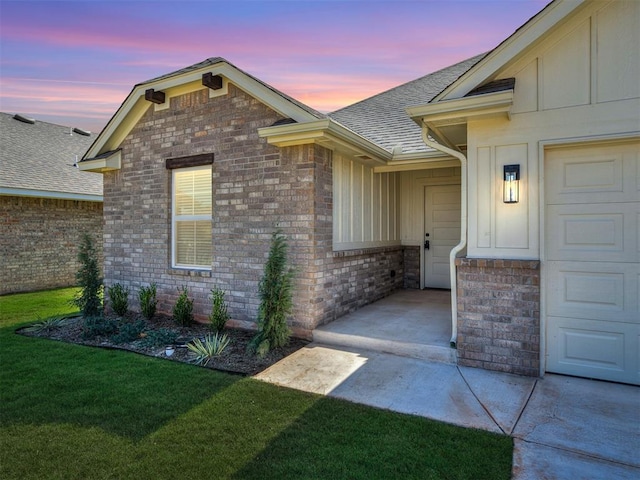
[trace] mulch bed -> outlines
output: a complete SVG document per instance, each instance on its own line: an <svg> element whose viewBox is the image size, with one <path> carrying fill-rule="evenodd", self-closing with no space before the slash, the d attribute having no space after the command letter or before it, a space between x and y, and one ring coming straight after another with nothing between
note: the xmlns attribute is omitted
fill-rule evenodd
<svg viewBox="0 0 640 480"><path fill-rule="evenodd" d="M104 348L126 350L141 354L178 362L189 363L193 362L193 355L186 349L186 344L197 338L203 339L205 335L212 333L208 325L196 323L188 327L177 326L173 319L166 315L158 314L147 322L143 336L149 332L160 328L169 329L177 333L178 337L174 344L175 350L171 356L167 356L165 346L159 347L145 347L141 339L130 342L120 343L115 343L110 336L99 336L92 339L83 339L83 317L72 317L67 319L63 325L47 331L32 332L24 330L27 326L17 330L16 333L27 336L46 338L65 342ZM292 337L287 346L272 350L262 357L248 351L248 344L256 334L255 331L233 328L227 328L222 332L230 337L230 343L221 355L211 360L205 367L230 373L245 375L254 375L266 369L309 343L304 340ZM133 322L139 318L129 315L120 321Z"/></svg>

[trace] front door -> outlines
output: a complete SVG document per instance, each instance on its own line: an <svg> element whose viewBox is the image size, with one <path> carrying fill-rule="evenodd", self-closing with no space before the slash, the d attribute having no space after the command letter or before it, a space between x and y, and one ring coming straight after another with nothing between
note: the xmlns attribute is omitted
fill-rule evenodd
<svg viewBox="0 0 640 480"><path fill-rule="evenodd" d="M461 185L441 185L439 186L426 186L424 195L425 227L423 240L423 282L424 288L440 288L451 289L449 254L453 247L459 243L460 237L461 202Z"/></svg>

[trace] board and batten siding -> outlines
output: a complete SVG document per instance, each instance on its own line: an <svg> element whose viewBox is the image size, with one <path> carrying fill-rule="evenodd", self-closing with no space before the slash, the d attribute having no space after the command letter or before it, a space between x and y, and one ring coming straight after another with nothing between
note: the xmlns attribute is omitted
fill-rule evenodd
<svg viewBox="0 0 640 480"><path fill-rule="evenodd" d="M374 173L373 168L335 153L333 161L333 187L334 192L333 213L334 217L333 236L333 251L343 250L391 246L400 244L399 231L398 173Z"/></svg>
<svg viewBox="0 0 640 480"><path fill-rule="evenodd" d="M544 149L550 145L571 144L635 136L640 132L640 51L637 47L640 43L640 2L597 2L582 10L531 50L498 72L494 78L516 78L511 120L497 118L468 121L469 222L468 255L475 258L541 259L541 220L544 216ZM516 204L503 204L501 196L503 168L504 164L520 164L520 201Z"/></svg>
<svg viewBox="0 0 640 480"><path fill-rule="evenodd" d="M461 167L448 167L402 172L400 174L400 195L401 207L400 211L401 241L403 246L422 246L424 241L425 225L425 187L444 185L461 185Z"/></svg>

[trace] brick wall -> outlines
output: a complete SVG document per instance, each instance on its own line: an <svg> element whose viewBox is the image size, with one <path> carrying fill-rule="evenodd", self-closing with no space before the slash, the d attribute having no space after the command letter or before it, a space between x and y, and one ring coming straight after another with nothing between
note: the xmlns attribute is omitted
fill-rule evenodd
<svg viewBox="0 0 640 480"><path fill-rule="evenodd" d="M332 252L332 162L330 150L314 145L293 146L281 149L270 145L256 133L258 128L271 125L282 117L230 83L228 95L210 99L206 89L170 99L170 108L156 112L151 107L122 143L122 169L104 175L105 217L105 287L118 282L132 289L131 308L137 308L136 293L140 286L154 282L158 284L159 310L170 314L181 285L188 285L197 319L204 320L210 311L209 291L214 285L226 290L230 316L237 326L254 326L259 302L257 290L269 249L269 241L275 228L281 228L288 240L290 260L296 271L292 326L298 335L305 336L317 325L379 298L402 286L402 249L385 249L346 256ZM171 269L170 246L171 232L170 173L165 167L165 159L213 152L213 259L211 272Z"/></svg>
<svg viewBox="0 0 640 480"><path fill-rule="evenodd" d="M457 341L458 363L462 365L532 376L539 376L540 370L540 273L538 261L532 261L460 258L456 260L458 285L457 292L458 304L458 332Z"/></svg>
<svg viewBox="0 0 640 480"><path fill-rule="evenodd" d="M0 196L0 254L1 258L0 271L0 294L41 290L76 285L75 275L79 267L77 260L78 246L82 235L85 231L93 236L96 248L100 251L102 242L102 203L81 201L24 197Z"/></svg>
<svg viewBox="0 0 640 480"><path fill-rule="evenodd" d="M420 289L420 254L421 246L406 246L404 249L404 282L403 287L406 289Z"/></svg>

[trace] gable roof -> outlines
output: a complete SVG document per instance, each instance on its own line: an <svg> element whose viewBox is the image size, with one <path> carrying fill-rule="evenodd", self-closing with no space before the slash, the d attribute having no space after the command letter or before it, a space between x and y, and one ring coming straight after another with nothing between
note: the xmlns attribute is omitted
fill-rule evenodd
<svg viewBox="0 0 640 480"><path fill-rule="evenodd" d="M81 171L73 165L86 151L96 137L96 134L83 135L81 130L70 127L39 121L32 123L17 120L13 115L0 112L0 194L5 195L30 196L78 200L102 201L102 175Z"/></svg>
<svg viewBox="0 0 640 480"><path fill-rule="evenodd" d="M213 57L203 61L135 85L130 93L87 152L82 161L89 161L107 153L118 149L122 141L145 112L154 105L145 100L145 90L152 88L157 91L167 91L167 103L171 96L206 88L202 83L202 74L207 73L222 76L226 82L230 82L246 92L286 118L294 122L305 122L324 119L325 115L307 106L251 75L241 70L223 58Z"/></svg>
<svg viewBox="0 0 640 480"><path fill-rule="evenodd" d="M520 57L540 42L551 29L567 20L570 14L590 3L590 0L553 0L540 11L521 26L511 35L503 41L466 72L436 95L430 103L438 102L442 100L456 99L466 96L472 91L488 82L495 80L495 76L504 66Z"/></svg>
<svg viewBox="0 0 640 480"><path fill-rule="evenodd" d="M428 103L445 88L456 80L482 59L486 54L481 54L401 85L354 104L330 113L329 117L370 141L392 153L397 146L402 146L402 153L413 153L431 151L424 143L421 136L421 129L406 113L406 107Z"/></svg>
<svg viewBox="0 0 640 480"><path fill-rule="evenodd" d="M167 74L162 75L136 85L141 86L150 84L167 79L215 65L224 63L233 68L247 77L250 78L301 109L306 111L318 119L327 117L320 112L302 103L286 94L236 66L222 57L212 57L203 61Z"/></svg>

